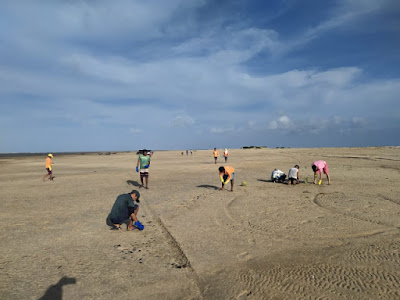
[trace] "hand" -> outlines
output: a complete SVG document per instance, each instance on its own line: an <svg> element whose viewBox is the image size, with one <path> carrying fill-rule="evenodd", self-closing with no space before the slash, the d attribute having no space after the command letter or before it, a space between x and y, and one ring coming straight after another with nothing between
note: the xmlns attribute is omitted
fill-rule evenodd
<svg viewBox="0 0 400 300"><path fill-rule="evenodd" d="M143 167L146 169L149 168L149 164Z"/></svg>
<svg viewBox="0 0 400 300"><path fill-rule="evenodd" d="M318 185L321 185L322 181L323 180L319 180Z"/></svg>
<svg viewBox="0 0 400 300"><path fill-rule="evenodd" d="M136 172L139 172L139 169L137 165L136 168Z"/></svg>

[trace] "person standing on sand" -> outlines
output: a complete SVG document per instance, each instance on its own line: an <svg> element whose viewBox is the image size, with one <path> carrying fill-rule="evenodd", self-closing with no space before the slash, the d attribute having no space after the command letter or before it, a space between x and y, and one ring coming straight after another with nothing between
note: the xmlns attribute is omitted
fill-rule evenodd
<svg viewBox="0 0 400 300"><path fill-rule="evenodd" d="M52 161L53 155L51 153L47 155L46 162L46 169L48 173L42 177L42 181L45 181L46 177L50 176L49 177L50 181L53 181L52 170L52 165L53 165Z"/></svg>
<svg viewBox="0 0 400 300"><path fill-rule="evenodd" d="M123 194L118 196L115 202L107 219L107 224L111 225L108 220L113 224L113 229L121 230L121 224L129 218L129 222L127 230L132 230L136 229L143 230L145 226L141 224L137 218L137 214L139 210L139 206L135 202L139 203L140 194L137 190L133 190L128 194Z"/></svg>
<svg viewBox="0 0 400 300"><path fill-rule="evenodd" d="M234 177L235 173L234 168L230 166L226 166L226 167L221 166L220 168L219 166L219 174L222 184L222 186L220 190L224 190L224 185L226 185L230 180L231 184L231 191L233 191L234 181Z"/></svg>
<svg viewBox="0 0 400 300"><path fill-rule="evenodd" d="M138 187L143 187L143 186L146 188L144 189L148 189L148 181L149 173L148 171L150 166L151 158L147 153L147 150L145 149L141 151L139 153L136 169L136 173L140 171L140 175L141 185ZM145 179L145 187L144 184L143 179L144 177Z"/></svg>
<svg viewBox="0 0 400 300"><path fill-rule="evenodd" d="M288 178L288 185L298 184L299 182L299 165L295 165L294 167L289 169Z"/></svg>
<svg viewBox="0 0 400 300"><path fill-rule="evenodd" d="M217 158L219 157L219 153L217 149L215 147L213 151L213 156L215 161L215 165L217 162Z"/></svg>
<svg viewBox="0 0 400 300"><path fill-rule="evenodd" d="M227 161L229 154L228 149L225 148L223 155L225 159L225 163L227 163Z"/></svg>
<svg viewBox="0 0 400 300"><path fill-rule="evenodd" d="M320 174L318 184L321 185L322 181L322 173L323 171L326 175L328 182L328 186L331 183L329 173L328 166L326 162L322 160L318 160L320 161L316 161L312 164L312 168L314 173L314 184L317 184L316 179L317 181L317 176L318 172Z"/></svg>

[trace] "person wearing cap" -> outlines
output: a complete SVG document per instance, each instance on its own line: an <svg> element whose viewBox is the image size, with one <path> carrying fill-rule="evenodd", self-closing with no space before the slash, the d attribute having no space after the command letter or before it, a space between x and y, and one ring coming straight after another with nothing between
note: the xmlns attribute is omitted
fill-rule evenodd
<svg viewBox="0 0 400 300"><path fill-rule="evenodd" d="M44 175L42 178L43 181L45 181L46 177L50 176L49 177L50 181L53 181L52 170L52 164L53 166L52 160L53 156L50 152L50 155L49 153L46 159L46 169L48 173L49 174Z"/></svg>
<svg viewBox="0 0 400 300"><path fill-rule="evenodd" d="M140 172L140 177L141 183L140 187L143 187L144 185L143 178L145 178L145 184L146 182L145 188L148 189L148 180L149 172L148 172L150 165L151 161L151 157L148 154L147 150L145 149L144 149L139 152L139 154L136 168L136 172Z"/></svg>
<svg viewBox="0 0 400 300"><path fill-rule="evenodd" d="M219 174L222 184L222 186L220 190L224 190L224 185L226 185L230 180L231 184L231 191L233 191L234 181L234 177L235 173L234 168L230 166L226 166L226 167L221 166L220 168L219 166Z"/></svg>
<svg viewBox="0 0 400 300"><path fill-rule="evenodd" d="M213 151L213 155L215 163L216 164L217 163L217 159L219 156L219 152L215 147Z"/></svg>
<svg viewBox="0 0 400 300"><path fill-rule="evenodd" d="M120 231L122 223L129 219L129 223L127 229L128 230L132 230L136 229L143 230L145 226L141 224L137 218L137 214L139 210L139 206L135 203L139 203L140 194L137 190L133 190L127 194L122 194L118 196L115 202L107 219L112 223L106 222L114 227L112 228Z"/></svg>
<svg viewBox="0 0 400 300"><path fill-rule="evenodd" d="M314 173L314 184L317 184L317 175L319 172L319 179L318 184L321 185L322 181L322 172L327 175L326 176L328 181L328 185L331 183L328 168L328 166L326 162L322 160L318 160L320 161L315 161L312 165L312 169Z"/></svg>
<svg viewBox="0 0 400 300"><path fill-rule="evenodd" d="M229 155L228 149L225 148L224 153L223 151L223 155L225 159L225 163L226 163Z"/></svg>

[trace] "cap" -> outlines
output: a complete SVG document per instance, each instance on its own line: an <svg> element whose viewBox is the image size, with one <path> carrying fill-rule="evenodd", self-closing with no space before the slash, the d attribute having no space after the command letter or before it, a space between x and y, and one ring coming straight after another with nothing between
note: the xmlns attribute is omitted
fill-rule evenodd
<svg viewBox="0 0 400 300"><path fill-rule="evenodd" d="M53 158L53 155L51 153L47 155L50 157Z"/></svg>
<svg viewBox="0 0 400 300"><path fill-rule="evenodd" d="M132 190L131 194L135 194L137 198L137 200L135 201L140 202L139 200L140 196L140 193L136 190Z"/></svg>

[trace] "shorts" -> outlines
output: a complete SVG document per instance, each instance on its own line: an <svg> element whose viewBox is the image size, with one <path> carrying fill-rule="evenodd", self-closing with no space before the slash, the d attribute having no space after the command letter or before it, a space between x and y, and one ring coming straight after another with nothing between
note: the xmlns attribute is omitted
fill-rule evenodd
<svg viewBox="0 0 400 300"><path fill-rule="evenodd" d="M138 208L138 205L135 204L134 207L128 207L120 214L122 215L112 218L109 216L110 221L114 224L120 224L124 222L125 220L129 219L130 215Z"/></svg>
<svg viewBox="0 0 400 300"><path fill-rule="evenodd" d="M148 169L140 169L140 175L146 177L148 177Z"/></svg>
<svg viewBox="0 0 400 300"><path fill-rule="evenodd" d="M292 185L294 182L294 181L298 182L298 179L296 178L289 178L289 179L291 182Z"/></svg>
<svg viewBox="0 0 400 300"><path fill-rule="evenodd" d="M48 171L48 175L52 175L52 171L48 168L45 169Z"/></svg>
<svg viewBox="0 0 400 300"><path fill-rule="evenodd" d="M323 169L323 173L325 174L328 174L329 173L328 166L326 163ZM318 170L316 171L317 175L320 171Z"/></svg>
<svg viewBox="0 0 400 300"><path fill-rule="evenodd" d="M227 175L223 175L223 177L224 183L228 178L230 176ZM230 180L233 181L234 179L234 177L235 173L232 173L231 178Z"/></svg>

